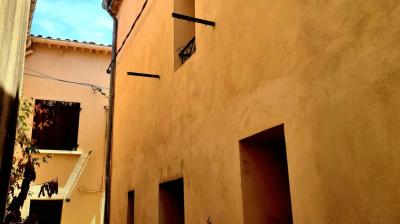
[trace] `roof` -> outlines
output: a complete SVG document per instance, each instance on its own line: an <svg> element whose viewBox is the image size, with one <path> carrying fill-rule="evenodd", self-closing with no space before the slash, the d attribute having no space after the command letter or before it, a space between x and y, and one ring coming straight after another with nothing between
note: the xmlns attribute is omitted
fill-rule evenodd
<svg viewBox="0 0 400 224"><path fill-rule="evenodd" d="M86 50L92 53L102 53L107 54L111 53L111 45L96 44L95 42L85 42L87 41L80 42L76 40L64 39L48 37L43 37L40 35L34 36L36 35L31 35L28 37L32 40L32 44L38 44L41 46L53 47L67 49L79 50L84 51Z"/></svg>
<svg viewBox="0 0 400 224"><path fill-rule="evenodd" d="M116 14L119 10L119 8L123 1L124 0L111 0L111 7L112 9Z"/></svg>
<svg viewBox="0 0 400 224"><path fill-rule="evenodd" d="M33 16L35 9L37 0L31 0L30 10L29 15L28 30L28 35L31 31L31 29Z"/></svg>

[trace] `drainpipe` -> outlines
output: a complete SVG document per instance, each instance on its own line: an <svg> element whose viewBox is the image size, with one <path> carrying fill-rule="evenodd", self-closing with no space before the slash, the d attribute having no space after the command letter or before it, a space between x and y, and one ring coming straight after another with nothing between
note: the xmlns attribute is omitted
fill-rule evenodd
<svg viewBox="0 0 400 224"><path fill-rule="evenodd" d="M112 61L114 61L111 66L111 69L107 71L111 75L110 78L109 106L108 119L108 124L106 142L106 150L105 173L105 194L104 217L104 224L108 224L110 223L111 187L111 177L112 145L113 123L114 105L115 87L116 65L116 60L113 59L116 57L117 37L118 25L118 21L116 15L112 12L111 8L113 0L103 0L102 6L109 14L113 20L113 29L112 52Z"/></svg>

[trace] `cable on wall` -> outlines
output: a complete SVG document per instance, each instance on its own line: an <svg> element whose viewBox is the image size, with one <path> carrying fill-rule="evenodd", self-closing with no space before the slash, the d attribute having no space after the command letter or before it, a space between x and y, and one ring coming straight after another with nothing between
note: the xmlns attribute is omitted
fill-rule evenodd
<svg viewBox="0 0 400 224"><path fill-rule="evenodd" d="M61 79L57 78L53 76L47 75L29 68L25 67L25 69L37 74L24 73L25 75L34 77L46 79L56 81L61 82L78 85L84 86L92 88L93 91L97 91L98 92L102 95L108 98L109 96L102 90L107 89L109 88L102 87L89 83L79 82Z"/></svg>
<svg viewBox="0 0 400 224"><path fill-rule="evenodd" d="M116 59L120 52L124 46L127 40L131 34L133 30L136 25L137 22L141 16L144 10L145 9L148 2L148 0L146 0L143 5L140 12L139 13L131 26L129 31L125 37L121 45L117 51L115 57L112 58L111 62L108 67L107 69L107 73L110 74L112 65L116 62Z"/></svg>

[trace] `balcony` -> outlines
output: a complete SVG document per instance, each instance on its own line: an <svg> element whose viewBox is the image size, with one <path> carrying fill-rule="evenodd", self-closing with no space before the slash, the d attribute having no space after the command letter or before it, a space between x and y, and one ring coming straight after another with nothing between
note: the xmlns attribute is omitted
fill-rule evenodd
<svg viewBox="0 0 400 224"><path fill-rule="evenodd" d="M178 49L179 53L178 53L180 60L181 58L181 63L184 64L193 54L196 50L196 48L195 37L193 37L186 45L182 50Z"/></svg>

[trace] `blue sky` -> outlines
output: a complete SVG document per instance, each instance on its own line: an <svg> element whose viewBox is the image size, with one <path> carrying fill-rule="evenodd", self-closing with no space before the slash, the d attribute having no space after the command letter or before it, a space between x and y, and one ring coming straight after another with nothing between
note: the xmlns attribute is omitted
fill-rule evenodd
<svg viewBox="0 0 400 224"><path fill-rule="evenodd" d="M41 35L45 37L49 36L53 38L58 38L92 42L104 44L111 44L112 38L112 20L106 11L102 9L101 4L102 0L37 0L37 3L32 24L32 29L31 33L35 35Z"/></svg>

